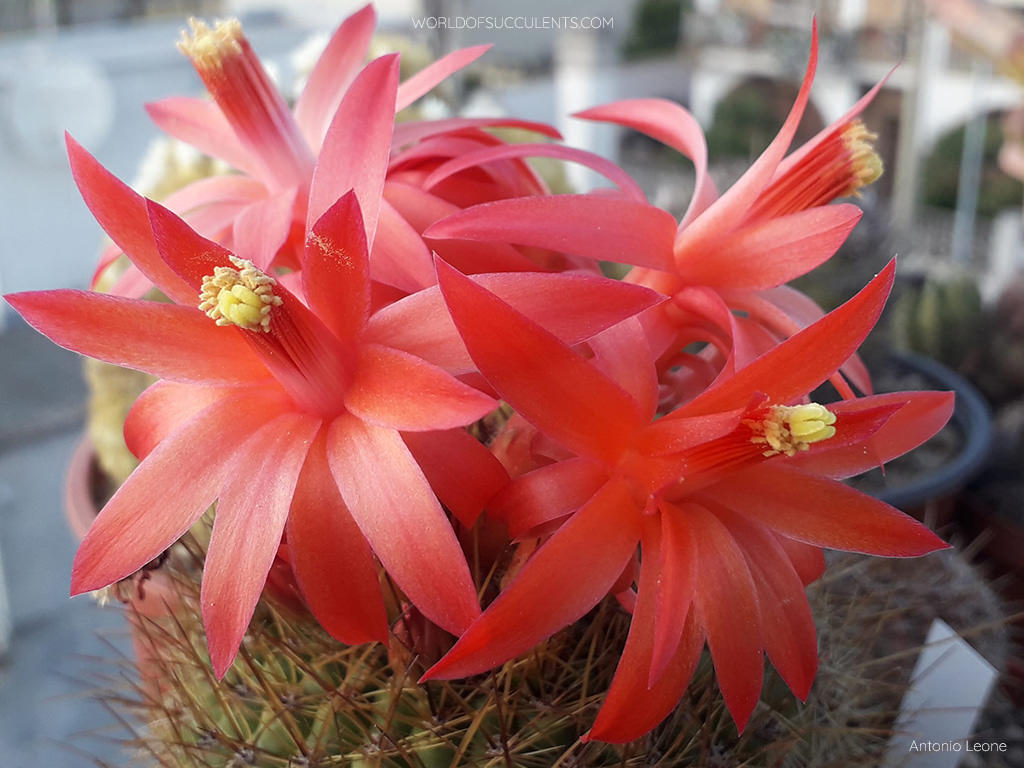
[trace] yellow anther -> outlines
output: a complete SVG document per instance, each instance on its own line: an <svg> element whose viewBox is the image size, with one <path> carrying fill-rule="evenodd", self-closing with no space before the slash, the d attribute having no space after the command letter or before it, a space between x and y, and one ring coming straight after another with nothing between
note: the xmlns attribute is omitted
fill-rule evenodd
<svg viewBox="0 0 1024 768"><path fill-rule="evenodd" d="M810 445L833 437L836 433L835 422L837 417L825 407L816 403L794 406L773 405L764 419L744 421L755 432L751 440L756 444L764 444L769 447L762 454L767 457L782 453L790 457L799 451L807 450Z"/></svg>
<svg viewBox="0 0 1024 768"><path fill-rule="evenodd" d="M203 277L199 308L220 325L236 325L247 330L269 331L271 308L281 305L282 299L273 292L276 281L257 268L249 261L231 256L230 260L236 268L221 266L214 268L214 274Z"/></svg>
<svg viewBox="0 0 1024 768"><path fill-rule="evenodd" d="M846 195L857 194L861 188L870 184L877 180L883 173L883 161L874 149L873 142L877 140L878 135L868 130L862 121L856 119L843 129L842 136L845 145L850 154L851 172L852 177L851 186Z"/></svg>
<svg viewBox="0 0 1024 768"><path fill-rule="evenodd" d="M225 55L238 55L243 52L239 41L242 37L242 26L238 19L217 20L212 28L202 21L195 18L189 18L190 34L183 30L177 47L194 62L197 67L209 70L220 66Z"/></svg>

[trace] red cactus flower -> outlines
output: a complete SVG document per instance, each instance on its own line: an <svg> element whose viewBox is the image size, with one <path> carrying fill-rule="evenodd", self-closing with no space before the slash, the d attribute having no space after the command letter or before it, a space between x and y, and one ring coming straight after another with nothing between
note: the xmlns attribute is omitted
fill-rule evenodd
<svg viewBox="0 0 1024 768"><path fill-rule="evenodd" d="M696 170L695 192L683 221L631 194L535 196L493 202L454 212L424 232L426 238L459 238L548 248L579 256L637 265L626 278L672 296L695 286L711 287L731 308L745 312L752 322L718 326L726 335L735 364L745 364L779 340L786 338L824 314L811 300L782 284L813 269L834 254L862 215L859 209L849 204L827 205L837 198L851 195L881 174L881 163L869 144L872 137L856 118L881 87L881 82L840 119L784 159L807 103L817 61L817 32L814 28L808 66L798 97L777 136L738 182L720 198L707 171L706 141L695 119L679 105L660 99L631 99L587 110L577 117L614 123L644 132L692 159ZM689 362L678 354L693 339L693 326L708 319L666 304L644 319L662 371ZM871 392L870 378L858 358L854 358L842 367L846 376L865 392ZM853 396L845 380L838 375L832 380L845 395Z"/></svg>
<svg viewBox="0 0 1024 768"><path fill-rule="evenodd" d="M462 632L479 614L476 592L461 549L434 490L467 525L507 476L487 450L461 429L493 409L493 399L452 376L473 367L436 290L411 296L371 316L370 270L365 221L354 190L342 195L309 229L300 273L278 279L196 233L166 208L147 201L150 233L141 232L131 204L135 195L72 143L79 181L118 243L144 242L135 265L177 304L158 303L78 291L52 291L11 295L8 300L32 325L66 348L113 363L150 372L163 379L140 396L126 423L126 441L143 462L103 509L78 551L72 575L73 594L96 589L130 575L169 546L216 500L217 511L203 578L203 612L214 670L222 676L235 655L284 532L296 580L315 615L332 634L348 643L386 638L387 623L372 555L425 616L449 632ZM577 312L557 310L562 337L572 345L653 303L656 293L585 275L548 276L523 274L484 276L481 280L545 322L555 313L554 292L577 306Z"/></svg>
<svg viewBox="0 0 1024 768"><path fill-rule="evenodd" d="M892 263L858 295L822 319L735 372L671 414L656 420L656 372L639 320L630 320L591 339L589 361L478 285L442 264L439 280L453 318L477 366L497 392L544 435L561 446L562 459L515 479L488 507L517 537L556 526L556 531L425 678L452 678L478 673L522 653L585 614L605 595L631 582L638 544L642 553L633 623L610 693L589 737L614 742L633 740L659 723L679 700L706 637L725 701L741 730L759 698L764 651L794 692L806 698L817 666L814 629L803 587L823 569L821 546L891 556L916 556L947 546L929 530L898 511L833 479L862 472L914 447L937 431L952 413L952 396L944 393L901 393L846 401L825 407L803 399L847 360L877 320L893 278Z"/></svg>

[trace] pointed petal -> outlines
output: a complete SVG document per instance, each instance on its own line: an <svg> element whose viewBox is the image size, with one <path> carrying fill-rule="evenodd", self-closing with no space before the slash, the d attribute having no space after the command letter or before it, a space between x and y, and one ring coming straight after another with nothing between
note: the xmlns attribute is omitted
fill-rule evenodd
<svg viewBox="0 0 1024 768"><path fill-rule="evenodd" d="M344 503L329 468L326 451L326 430L321 430L313 444L302 468L291 505L286 530L291 565L303 596L317 620L333 637L346 644L357 644L372 641L387 642L388 622L377 574L378 569L368 544Z"/></svg>
<svg viewBox="0 0 1024 768"><path fill-rule="evenodd" d="M315 151L320 148L332 117L366 57L376 21L376 15L372 5L368 4L344 20L335 31L310 74L294 110L295 119L307 142Z"/></svg>
<svg viewBox="0 0 1024 768"><path fill-rule="evenodd" d="M465 527L472 528L479 514L490 499L509 482L509 474L490 451L464 429L412 432L403 433L402 438L440 500Z"/></svg>
<svg viewBox="0 0 1024 768"><path fill-rule="evenodd" d="M487 243L483 244L462 240L434 240L432 246L444 260L465 274L474 274L483 272L538 271L538 266L508 244ZM384 197L420 236L433 223L458 211L458 206L409 184L389 180L385 186ZM431 276L428 285L434 280L432 259L430 263Z"/></svg>
<svg viewBox="0 0 1024 768"><path fill-rule="evenodd" d="M954 394L949 392L902 392L881 394L832 404L828 407L837 415L837 419L848 418L874 408L889 406L898 407L879 428L860 442L829 446L827 441L811 454L795 456L792 465L805 471L840 479L853 476L880 466L920 445L940 430L952 415L955 402Z"/></svg>
<svg viewBox="0 0 1024 768"><path fill-rule="evenodd" d="M636 450L647 456L655 456L681 452L723 436L734 430L746 411L746 407L720 413L694 417L674 417L674 413L655 421L643 429L634 445Z"/></svg>
<svg viewBox="0 0 1024 768"><path fill-rule="evenodd" d="M219 266L231 266L229 250L197 233L187 222L165 207L151 200L145 200L152 231L160 257L192 290L192 305L197 306L203 277L214 274L214 269Z"/></svg>
<svg viewBox="0 0 1024 768"><path fill-rule="evenodd" d="M457 155L439 166L423 181L423 187L428 190L440 182L461 171L496 161L529 157L548 157L578 163L603 175L618 186L628 199L641 203L646 203L647 199L642 189L632 177L612 162L590 152L557 144L541 143L529 143L525 144L503 144Z"/></svg>
<svg viewBox="0 0 1024 768"><path fill-rule="evenodd" d="M354 379L344 396L345 407L356 416L379 426L408 431L439 430L464 426L481 418L498 406L493 399L454 378L443 370L405 352L374 344L366 344L361 347L358 365Z"/></svg>
<svg viewBox="0 0 1024 768"><path fill-rule="evenodd" d="M224 399L240 395L238 388L188 384L184 384L168 380L161 380L148 387L135 401L126 417L124 425L124 436L127 447L140 460L146 456L164 439L199 412Z"/></svg>
<svg viewBox="0 0 1024 768"><path fill-rule="evenodd" d="M328 432L327 451L330 467L346 505L378 558L397 585L426 617L447 631L460 635L480 614L474 585L458 540L423 474L397 432L367 424L347 414L335 419Z"/></svg>
<svg viewBox="0 0 1024 768"><path fill-rule="evenodd" d="M370 296L369 259L362 216L355 192L350 190L339 199L316 221L307 237L301 273L302 291L309 306L339 340L354 341L362 330L368 317Z"/></svg>
<svg viewBox="0 0 1024 768"><path fill-rule="evenodd" d="M86 204L103 229L140 270L170 298L180 304L192 305L196 304L196 293L175 274L160 258L151 228L145 200L109 172L67 134L66 143L73 176Z"/></svg>
<svg viewBox="0 0 1024 768"><path fill-rule="evenodd" d="M694 611L688 611L682 635L675 654L658 680L651 686L648 681L654 638L655 595L660 571L658 557L648 556L641 559L639 590L627 641L605 700L592 728L584 738L614 743L624 743L640 738L664 719L677 705L692 675L700 655L704 639ZM657 518L650 518L645 527L642 548L647 554L661 550L660 537L656 535Z"/></svg>
<svg viewBox="0 0 1024 768"><path fill-rule="evenodd" d="M403 122L395 126L393 142L396 149L436 135L470 129L494 127L510 127L535 132L556 139L562 138L558 131L546 124L506 117L497 118L451 118L436 120Z"/></svg>
<svg viewBox="0 0 1024 768"><path fill-rule="evenodd" d="M246 204L267 198L267 191L263 184L251 178L235 174L201 178L173 192L163 200L163 204L170 209L186 213L194 209L217 203L232 202Z"/></svg>
<svg viewBox="0 0 1024 768"><path fill-rule="evenodd" d="M435 276L431 252L420 235L387 200L383 200L380 207L377 233L370 260L372 277L376 281L394 286L408 293L413 293L434 284Z"/></svg>
<svg viewBox="0 0 1024 768"><path fill-rule="evenodd" d="M573 115L579 118L613 123L637 130L675 149L693 162L696 176L693 196L680 225L680 230L716 200L718 195L713 181L707 171L707 149L704 134L696 119L686 110L677 104L661 99L647 98L624 100L586 110Z"/></svg>
<svg viewBox="0 0 1024 768"><path fill-rule="evenodd" d="M656 304L663 297L643 287L578 273L549 274L523 273L474 275L471 279L488 290L571 346L588 339L626 318ZM367 327L366 340L402 349L459 375L476 369L444 305L439 289L435 286L388 305L373 315Z"/></svg>
<svg viewBox="0 0 1024 768"><path fill-rule="evenodd" d="M199 310L171 304L130 299L83 291L58 290L16 294L5 297L12 307L31 325L60 346L83 355L177 381L204 383L245 383L266 378L269 373L234 329L217 326Z"/></svg>
<svg viewBox="0 0 1024 768"><path fill-rule="evenodd" d="M296 413L285 413L266 424L239 447L229 469L226 484L219 496L212 534L204 563L201 594L202 613L213 670L219 680L233 661L260 596L279 546L298 477L310 445L321 423L318 417Z"/></svg>
<svg viewBox="0 0 1024 768"><path fill-rule="evenodd" d="M222 160L234 168L255 178L262 178L264 174L263 167L238 138L229 122L215 102L206 99L185 97L173 97L146 104L145 108L153 122L167 134L197 149L202 153Z"/></svg>
<svg viewBox="0 0 1024 768"><path fill-rule="evenodd" d="M396 112L405 109L453 74L476 60L493 46L487 44L458 49L435 61L402 83L398 89L396 100Z"/></svg>
<svg viewBox="0 0 1024 768"><path fill-rule="evenodd" d="M363 215L367 244L372 249L393 131L395 98L398 80L398 57L394 54L377 58L364 68L347 91L328 128L313 176L310 190L307 229L340 197L350 189L354 190Z"/></svg>
<svg viewBox="0 0 1024 768"><path fill-rule="evenodd" d="M217 497L226 478L238 444L280 413L283 406L278 398L240 396L214 405L201 412L158 445L118 490L102 510L79 547L72 570L71 591L73 595L104 587L131 574L155 558L186 531Z"/></svg>
<svg viewBox="0 0 1024 768"><path fill-rule="evenodd" d="M786 553L796 572L805 586L814 582L824 574L826 566L823 549L803 543L774 532L773 534Z"/></svg>
<svg viewBox="0 0 1024 768"><path fill-rule="evenodd" d="M518 538L527 534L530 530L567 515L582 507L609 479L608 469L599 463L585 458L571 458L542 467L515 478L488 506L488 514L506 524L511 537Z"/></svg>
<svg viewBox="0 0 1024 768"><path fill-rule="evenodd" d="M764 291L756 292L737 292L722 290L723 298L731 306L746 312L759 323L772 332L784 338L788 338L824 316L825 312L810 298L789 286L782 285ZM872 394L873 390L869 372L859 355L854 354L840 367L840 372L863 393ZM837 374L830 378L835 383L841 377Z"/></svg>
<svg viewBox="0 0 1024 768"><path fill-rule="evenodd" d="M487 610L462 636L450 652L429 670L422 679L452 679L479 673L520 655L582 616L606 595L635 551L640 535L640 512L634 508L624 483L609 482L540 548Z"/></svg>
<svg viewBox="0 0 1024 768"><path fill-rule="evenodd" d="M696 597L695 603L700 620L706 632L717 678L724 701L741 733L759 699L763 679L762 632L760 613L755 586L741 549L718 519L698 505L689 503L685 508L687 521L697 543L698 559Z"/></svg>
<svg viewBox="0 0 1024 768"><path fill-rule="evenodd" d="M633 316L592 337L587 343L594 355L593 364L626 391L638 404L640 412L653 418L657 407L658 395L657 371L641 322Z"/></svg>
<svg viewBox="0 0 1024 768"><path fill-rule="evenodd" d="M287 239L291 228L297 189L291 188L249 205L235 218L233 226L233 250L240 257L251 261L262 270L268 271L275 256Z"/></svg>
<svg viewBox="0 0 1024 768"><path fill-rule="evenodd" d="M616 461L641 425L649 420L646 414L641 414L637 402L612 381L550 333L488 291L439 261L438 266L439 284L453 319L478 369L496 389L524 418L546 434L580 455L612 461Z"/></svg>
<svg viewBox="0 0 1024 768"><path fill-rule="evenodd" d="M688 416L711 413L744 405L754 392L761 392L777 403L786 403L813 390L850 357L875 324L891 288L896 263L892 260L865 288L843 305L738 371L735 375L721 381L681 409Z"/></svg>
<svg viewBox="0 0 1024 768"><path fill-rule="evenodd" d="M677 653L679 642L683 636L691 602L694 597L697 578L697 545L692 532L685 519L686 510L664 502L660 506L661 516L662 538L660 550L648 552L650 557L660 558L660 577L656 583L654 618L654 633L649 674L649 685L654 686L663 675Z"/></svg>
<svg viewBox="0 0 1024 768"><path fill-rule="evenodd" d="M589 258L643 266L666 271L673 270L672 247L676 226L674 217L655 206L619 198L594 195L555 195L516 198L485 203L461 211L433 225L424 232L424 237L431 239L469 239L538 247Z"/></svg>
<svg viewBox="0 0 1024 768"><path fill-rule="evenodd" d="M836 204L814 208L783 216L776 217L742 228L720 244L710 253L695 253L677 261L677 274L688 283L720 289L745 290L759 290L776 286L807 273L831 257L843 243L861 217L862 211L854 205Z"/></svg>
<svg viewBox="0 0 1024 768"><path fill-rule="evenodd" d="M816 631L804 587L789 558L776 537L767 529L731 511L715 509L714 513L720 518L743 551L757 587L765 649L771 661L783 679L797 697L806 701L818 667Z"/></svg>
<svg viewBox="0 0 1024 768"><path fill-rule="evenodd" d="M772 462L748 468L702 492L728 508L748 516L778 533L814 546L893 557L913 557L949 546L920 523L892 507L834 480L809 474L780 463Z"/></svg>
<svg viewBox="0 0 1024 768"><path fill-rule="evenodd" d="M790 112L776 137L742 177L701 215L697 217L680 231L675 246L676 256L680 261L722 239L723 235L739 224L757 197L769 182L786 152L799 124L806 106L817 65L818 50L817 22L814 23L808 66L798 95Z"/></svg>

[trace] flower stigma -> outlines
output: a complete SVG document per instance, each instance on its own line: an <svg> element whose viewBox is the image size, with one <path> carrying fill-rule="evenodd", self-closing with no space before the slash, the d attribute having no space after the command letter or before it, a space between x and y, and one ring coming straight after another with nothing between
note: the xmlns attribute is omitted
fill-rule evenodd
<svg viewBox="0 0 1024 768"><path fill-rule="evenodd" d="M769 408L765 417L758 420L748 420L743 422L755 432L750 442L768 446L762 453L766 457L782 454L792 456L801 451L807 450L811 444L827 440L836 434L835 422L837 417L824 406L816 403L794 406L774 405Z"/></svg>
<svg viewBox="0 0 1024 768"><path fill-rule="evenodd" d="M230 261L237 267L217 266L213 275L203 276L199 307L220 326L235 325L247 330L268 332L270 327L270 310L282 304L282 299L274 293L275 280L260 270L250 261L231 256Z"/></svg>

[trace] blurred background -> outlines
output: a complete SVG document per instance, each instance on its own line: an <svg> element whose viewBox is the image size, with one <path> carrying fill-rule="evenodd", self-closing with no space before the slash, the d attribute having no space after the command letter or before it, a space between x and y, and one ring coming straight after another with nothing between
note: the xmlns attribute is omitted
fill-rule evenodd
<svg viewBox="0 0 1024 768"><path fill-rule="evenodd" d="M793 102L806 61L812 16L818 17L822 61L796 145L841 116L860 97L899 64L863 115L887 170L858 200L865 217L839 256L799 285L829 309L853 293L894 254L900 254L900 283L867 355L885 383L892 352L903 355L893 369L894 385L958 389L958 421L929 457L865 485L960 541L1012 615L1024 593L1024 259L1021 248L1024 148L1024 2L976 3L964 0L521 0L513 8L498 0L394 0L378 3L380 51L403 50L403 76L456 47L488 42L495 47L421 108L429 115L514 115L555 124L568 142L614 159L636 177L654 203L681 215L693 189L693 167L677 154L635 133L570 119L572 112L620 98L657 95L690 108L708 135L712 174L721 190L736 179L773 137ZM299 81L334 26L362 3L332 0L3 0L0 9L0 292L88 286L101 244L101 233L71 182L62 143L65 129L118 175L145 187L153 173L142 161L157 133L142 105L167 96L202 92L198 77L174 44L187 17L239 16L252 43L286 93ZM97 609L88 598L66 599L74 538L63 518L63 477L83 427L86 393L78 359L35 335L4 305L0 312L0 750L2 766L71 766L119 756L115 720L87 701L90 688L125 673L126 638L118 611ZM545 170L556 191L588 190L601 179L579 168L549 166ZM1019 695L1020 645L1006 657L1005 696ZM496 30L490 22L513 12L533 27ZM941 363L941 370L905 368L908 351ZM1016 723L1016 758L1024 766L1024 728ZM576 23L536 22L543 19L576 18Z"/></svg>

